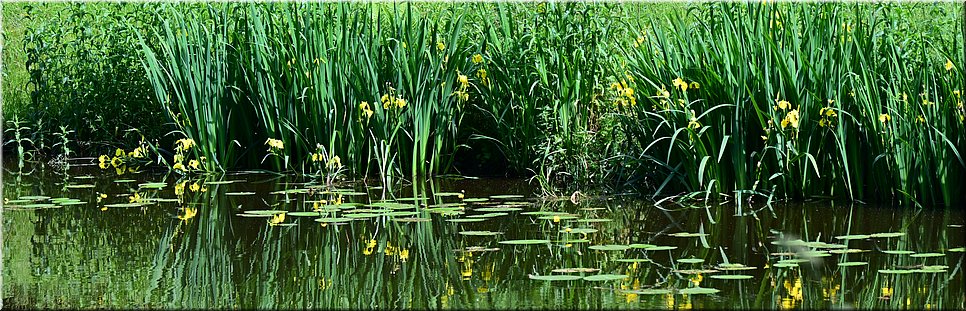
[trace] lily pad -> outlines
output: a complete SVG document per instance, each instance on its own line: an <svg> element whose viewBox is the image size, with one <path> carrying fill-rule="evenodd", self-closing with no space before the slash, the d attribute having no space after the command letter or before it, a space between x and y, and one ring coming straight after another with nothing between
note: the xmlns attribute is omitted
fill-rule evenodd
<svg viewBox="0 0 966 311"><path fill-rule="evenodd" d="M498 243L502 244L515 245L526 245L543 244L547 244L551 242L548 240L507 240L505 241L499 241Z"/></svg>
<svg viewBox="0 0 966 311"><path fill-rule="evenodd" d="M717 269L725 271L733 271L748 270L752 270L757 269L757 267L747 266L742 264L736 263L729 263L727 264L720 264L715 268Z"/></svg>
<svg viewBox="0 0 966 311"><path fill-rule="evenodd" d="M861 266L868 265L868 262L842 262L838 263L838 266L842 267L846 267Z"/></svg>
<svg viewBox="0 0 966 311"><path fill-rule="evenodd" d="M65 186L69 189L87 189L96 187L92 184L74 184L70 185Z"/></svg>
<svg viewBox="0 0 966 311"><path fill-rule="evenodd" d="M678 293L684 295L710 294L715 294L719 292L720 292L720 290L712 288L694 287L693 288L689 288L680 290Z"/></svg>
<svg viewBox="0 0 966 311"><path fill-rule="evenodd" d="M583 277L576 275L533 275L531 274L527 276L532 280L549 281L572 281L582 279Z"/></svg>
<svg viewBox="0 0 966 311"><path fill-rule="evenodd" d="M588 223L607 222L611 222L612 220L613 219L603 218L591 218L587 219L578 219L574 221L579 222Z"/></svg>
<svg viewBox="0 0 966 311"><path fill-rule="evenodd" d="M41 196L37 195L39 196L23 196L19 198L20 200L37 201L50 199L50 197L48 196Z"/></svg>
<svg viewBox="0 0 966 311"><path fill-rule="evenodd" d="M878 273L887 274L909 274L914 272L914 270L909 270L889 269L881 269L883 270L878 270Z"/></svg>
<svg viewBox="0 0 966 311"><path fill-rule="evenodd" d="M609 281L622 280L628 278L629 278L629 276L621 274L599 274L597 275L593 275L584 277L583 279L587 281Z"/></svg>
<svg viewBox="0 0 966 311"><path fill-rule="evenodd" d="M621 292L627 294L650 295L664 295L673 293L673 291L672 290L664 289L643 289L639 290L627 291Z"/></svg>
<svg viewBox="0 0 966 311"><path fill-rule="evenodd" d="M81 205L89 203L85 201L75 200L77 201L67 201L58 203L59 205L64 206Z"/></svg>
<svg viewBox="0 0 966 311"><path fill-rule="evenodd" d="M318 212L308 211L302 211L298 212L291 212L287 213L288 216L301 217L317 217L321 215L322 214Z"/></svg>
<svg viewBox="0 0 966 311"><path fill-rule="evenodd" d="M489 201L489 198L466 198L468 199L464 199L463 202L472 203L484 202Z"/></svg>
<svg viewBox="0 0 966 311"><path fill-rule="evenodd" d="M914 251L902 250L883 250L882 252L887 254L898 255L906 255L915 254L915 252Z"/></svg>
<svg viewBox="0 0 966 311"><path fill-rule="evenodd" d="M522 198L526 197L524 195L512 194L509 194L505 195L493 195L489 196L489 198L496 199L509 199Z"/></svg>
<svg viewBox="0 0 966 311"><path fill-rule="evenodd" d="M497 235L502 234L502 232L482 231L462 231L458 233L462 235L473 236L493 236Z"/></svg>
<svg viewBox="0 0 966 311"><path fill-rule="evenodd" d="M798 267L798 263L775 263L777 264L773 264L772 267L781 268L787 268Z"/></svg>
<svg viewBox="0 0 966 311"><path fill-rule="evenodd" d="M867 239L871 237L871 235L845 235L843 236L836 236L835 239L842 240L852 240L863 239Z"/></svg>
<svg viewBox="0 0 966 311"><path fill-rule="evenodd" d="M419 222L428 222L432 220L429 218L411 217L407 217L405 218L393 218L392 221L399 222L406 222L410 223Z"/></svg>
<svg viewBox="0 0 966 311"><path fill-rule="evenodd" d="M961 247L957 248L949 249L946 251L951 252L966 252L966 247Z"/></svg>
<svg viewBox="0 0 966 311"><path fill-rule="evenodd" d="M708 234L704 233L692 233L683 232L679 233L669 234L669 236L674 237L679 237L686 238L697 237L708 236Z"/></svg>
<svg viewBox="0 0 966 311"><path fill-rule="evenodd" d="M226 192L225 195L230 196L244 196L257 194L254 192Z"/></svg>
<svg viewBox="0 0 966 311"><path fill-rule="evenodd" d="M918 253L916 254L911 254L910 257L918 258L922 258L939 257L945 256L945 254L941 253Z"/></svg>
<svg viewBox="0 0 966 311"><path fill-rule="evenodd" d="M284 194L301 194L308 193L310 189L305 189L297 188L295 189L287 189L275 191L270 192L269 194L277 195Z"/></svg>
<svg viewBox="0 0 966 311"><path fill-rule="evenodd" d="M807 258L828 257L832 255L826 251L807 251L803 252L800 252L795 254L799 257Z"/></svg>
<svg viewBox="0 0 966 311"><path fill-rule="evenodd" d="M415 216L419 214L419 212L411 211L393 211L385 214L386 216L395 217L406 217Z"/></svg>
<svg viewBox="0 0 966 311"><path fill-rule="evenodd" d="M558 268L560 269L556 269L552 270L552 272L557 273L592 273L600 271L600 269L594 268Z"/></svg>
<svg viewBox="0 0 966 311"><path fill-rule="evenodd" d="M130 179L120 179L112 181L115 183L131 183L136 182L136 180Z"/></svg>
<svg viewBox="0 0 966 311"><path fill-rule="evenodd" d="M445 221L457 223L472 222L478 222L486 220L486 218L458 218L454 219L449 219Z"/></svg>
<svg viewBox="0 0 966 311"><path fill-rule="evenodd" d="M23 205L22 208L27 209L35 209L48 208L52 208L57 207L57 205L52 203L35 203L37 204L33 204Z"/></svg>
<svg viewBox="0 0 966 311"><path fill-rule="evenodd" d="M504 216L509 215L506 213L500 212L497 212L493 213L487 213L485 214L469 215L465 217L472 218L490 218Z"/></svg>
<svg viewBox="0 0 966 311"><path fill-rule="evenodd" d="M643 250L648 251L656 251L673 250L679 248L675 246L653 246L655 247L643 248Z"/></svg>
<svg viewBox="0 0 966 311"><path fill-rule="evenodd" d="M108 204L104 205L104 207L113 208L125 208L142 207L147 205L149 204L143 203L121 203L117 204Z"/></svg>
<svg viewBox="0 0 966 311"><path fill-rule="evenodd" d="M340 217L333 217L331 218L319 218L314 220L314 221L322 223L330 223L345 222L349 222L353 220L352 218Z"/></svg>
<svg viewBox="0 0 966 311"><path fill-rule="evenodd" d="M275 215L282 214L286 213L286 211L280 210L247 210L249 211L244 211L244 213L258 215Z"/></svg>
<svg viewBox="0 0 966 311"><path fill-rule="evenodd" d="M522 210L522 208L512 207L487 207L485 208L480 208L474 209L475 211L486 212L509 212Z"/></svg>
<svg viewBox="0 0 966 311"><path fill-rule="evenodd" d="M732 280L744 280L753 278L754 277L750 275L732 274L718 274L714 275L708 276L713 279Z"/></svg>
<svg viewBox="0 0 966 311"><path fill-rule="evenodd" d="M520 213L521 215L536 216L551 216L555 215L559 216L564 215L571 215L571 214L563 212L543 211L530 211L528 212L524 212Z"/></svg>
<svg viewBox="0 0 966 311"><path fill-rule="evenodd" d="M618 259L614 260L615 262L628 263L634 263L651 262L651 260L650 259L642 258L625 258L621 259Z"/></svg>
<svg viewBox="0 0 966 311"><path fill-rule="evenodd" d="M343 214L343 217L357 219L368 218L372 218L376 217L383 216L383 214L373 213L346 213L348 214Z"/></svg>
<svg viewBox="0 0 966 311"><path fill-rule="evenodd" d="M575 219L579 218L575 215L566 214L568 215L554 215L542 216L538 217L538 219L545 220L568 220Z"/></svg>
<svg viewBox="0 0 966 311"><path fill-rule="evenodd" d="M830 250L827 252L834 254L845 254L858 253L867 252L870 250L856 249L833 249L835 250Z"/></svg>
<svg viewBox="0 0 966 311"><path fill-rule="evenodd" d="M151 183L144 183L138 184L139 188L152 189L161 189L167 186L167 184L163 182L153 182Z"/></svg>
<svg viewBox="0 0 966 311"><path fill-rule="evenodd" d="M873 238L889 238L900 237L906 235L906 233L900 232L894 232L890 233L879 233L871 234L870 237Z"/></svg>
<svg viewBox="0 0 966 311"><path fill-rule="evenodd" d="M682 263L689 264L693 264L700 263L704 262L704 259L698 258L686 258L682 259L678 259L677 262Z"/></svg>
<svg viewBox="0 0 966 311"><path fill-rule="evenodd" d="M630 248L630 246L624 245L593 245L588 247L590 249L602 251L621 251L626 250Z"/></svg>
<svg viewBox="0 0 966 311"><path fill-rule="evenodd" d="M683 269L681 270L672 270L671 272L683 274L693 275L698 274L708 274L720 272L718 270L708 269Z"/></svg>
<svg viewBox="0 0 966 311"><path fill-rule="evenodd" d="M598 230L597 229L589 228L573 228L568 231L567 229L561 230L560 231L561 233L582 234L586 234L598 232Z"/></svg>
<svg viewBox="0 0 966 311"><path fill-rule="evenodd" d="M440 197L453 196L458 196L462 194L463 193L453 192L436 192L438 193L434 193L434 196Z"/></svg>

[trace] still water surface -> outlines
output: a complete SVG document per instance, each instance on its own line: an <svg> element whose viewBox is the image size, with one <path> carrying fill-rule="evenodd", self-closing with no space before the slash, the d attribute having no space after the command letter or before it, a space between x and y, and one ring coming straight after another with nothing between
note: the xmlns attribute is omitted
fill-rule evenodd
<svg viewBox="0 0 966 311"><path fill-rule="evenodd" d="M633 196L585 197L578 200L535 198L532 187L519 180L438 179L425 183L386 189L353 182L327 187L299 177L244 173L188 179L156 173L117 174L88 167L72 167L67 175L46 170L23 175L8 170L3 173L3 303L5 307L52 308L635 308L810 308L827 307L944 309L964 307L964 212L954 209L901 209L821 201L793 204L714 205L709 208L664 204L659 207Z"/></svg>

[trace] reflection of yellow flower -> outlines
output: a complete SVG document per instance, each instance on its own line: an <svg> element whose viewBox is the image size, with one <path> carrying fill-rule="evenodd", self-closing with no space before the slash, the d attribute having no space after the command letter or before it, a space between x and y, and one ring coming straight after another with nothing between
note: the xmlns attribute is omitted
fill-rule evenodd
<svg viewBox="0 0 966 311"><path fill-rule="evenodd" d="M137 147L128 155L135 158L140 158L144 156L144 152L142 147Z"/></svg>
<svg viewBox="0 0 966 311"><path fill-rule="evenodd" d="M199 167L199 161L193 159L189 161L188 167L193 168L191 169L197 170Z"/></svg>
<svg viewBox="0 0 966 311"><path fill-rule="evenodd" d="M115 167L116 168L122 164L123 164L122 160L118 157L113 157L111 160L111 166Z"/></svg>
<svg viewBox="0 0 966 311"><path fill-rule="evenodd" d="M174 188L175 195L178 196L182 195L184 192L186 181L182 181L182 182L176 184Z"/></svg>
<svg viewBox="0 0 966 311"><path fill-rule="evenodd" d="M197 211L195 208L187 207L183 209L185 210L183 215L179 215L178 218L183 221L185 221L189 219L194 217L197 213Z"/></svg>
<svg viewBox="0 0 966 311"><path fill-rule="evenodd" d="M890 287L882 287L881 290L882 296L886 297L890 297L893 295L894 291L894 289Z"/></svg>
<svg viewBox="0 0 966 311"><path fill-rule="evenodd" d="M472 58L472 62L475 64L479 64L483 62L483 58L481 54L474 54Z"/></svg>
<svg viewBox="0 0 966 311"><path fill-rule="evenodd" d="M269 222L270 226L275 226L283 222L284 222L286 213L281 213L273 216L271 220Z"/></svg>
<svg viewBox="0 0 966 311"><path fill-rule="evenodd" d="M186 169L184 165L180 162L178 162L174 164L173 169L176 170L186 171Z"/></svg>
<svg viewBox="0 0 966 311"><path fill-rule="evenodd" d="M141 201L141 197L139 193L135 192L132 196L129 196L129 203L136 203Z"/></svg>
<svg viewBox="0 0 966 311"><path fill-rule="evenodd" d="M107 155L101 155L99 158L99 167L102 169L107 169L110 159Z"/></svg>
<svg viewBox="0 0 966 311"><path fill-rule="evenodd" d="M700 88L700 84L696 82L691 82L689 85L690 88L694 89L698 89Z"/></svg>
<svg viewBox="0 0 966 311"><path fill-rule="evenodd" d="M200 185L196 182L191 185L189 189L193 192L196 192L200 189Z"/></svg>

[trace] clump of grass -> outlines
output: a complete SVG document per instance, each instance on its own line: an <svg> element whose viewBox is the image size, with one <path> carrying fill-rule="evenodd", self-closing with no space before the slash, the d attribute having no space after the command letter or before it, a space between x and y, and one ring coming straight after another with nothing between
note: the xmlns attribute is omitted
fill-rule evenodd
<svg viewBox="0 0 966 311"><path fill-rule="evenodd" d="M671 28L639 26L645 30L631 48L625 48L631 73L638 78L637 89L657 90L644 104L630 108L624 120L641 145L644 155L666 171L667 182L679 184L684 190L720 194L762 194L771 190L790 198L818 195L842 196L859 200L885 196L908 204L919 202L952 206L962 200L949 194L963 191L963 184L949 175L961 176L965 166L958 151L963 149L962 120L957 118L954 89L962 83L962 72L943 68L943 62L963 63L956 46L961 46L960 37L934 43L910 53L903 49L914 45L889 33L892 27L884 22L898 20L891 6L885 5L875 12L862 5L800 4L793 5L713 4L701 11L699 22L685 23L677 16L671 16ZM914 99L902 96L903 92L922 95Z"/></svg>
<svg viewBox="0 0 966 311"><path fill-rule="evenodd" d="M154 33L162 48L155 50L144 42L145 63L157 97L187 137L198 141L200 155L208 156L212 169L256 164L253 160L263 153L254 147L265 141L277 140L285 149L285 155L271 165L277 170L294 169L289 165L310 165L309 157L320 144L332 155L344 159L349 171L365 177L373 166L381 177L406 176L413 178L444 172L449 167L456 144L455 138L468 92L467 64L469 60L467 39L459 36L462 23L457 6L435 17L423 16L408 5L377 10L370 5L334 4L212 4L200 12L185 6L167 6L169 21ZM256 131L240 133L232 129L253 124ZM232 152L237 145L246 149L240 156Z"/></svg>

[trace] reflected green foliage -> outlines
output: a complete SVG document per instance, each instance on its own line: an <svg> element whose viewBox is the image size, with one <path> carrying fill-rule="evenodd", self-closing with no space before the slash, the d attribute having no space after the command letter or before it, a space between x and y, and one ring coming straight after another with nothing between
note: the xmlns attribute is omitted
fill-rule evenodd
<svg viewBox="0 0 966 311"><path fill-rule="evenodd" d="M359 182L327 186L297 177L237 173L188 179L174 175L134 174L120 176L133 182L117 183L111 174L84 176L97 168L73 167L67 176L54 171L25 175L4 173L4 306L48 308L509 308L838 308L961 308L963 304L963 254L952 250L964 246L963 212L952 210L899 210L869 206L840 206L827 202L791 205L751 206L747 215L736 216L731 208L660 207L628 198L590 199L581 201L533 199L534 190L524 182L510 183L460 179L436 179L390 191ZM491 213L485 209L510 203L522 209L479 222L457 223L446 221ZM941 252L944 256L918 257L885 253L897 249L923 254ZM466 203L467 199L509 194L525 196ZM333 222L315 222L316 217L285 214L314 211ZM273 211L262 217L241 217L249 211ZM549 215L577 215L578 219L540 219ZM376 214L370 218L354 219L341 217L361 213ZM537 240L541 243L504 244L509 240ZM52 204L52 208L26 208L31 204ZM442 213L429 206L448 205L450 209ZM160 188L138 186L146 183L167 184ZM82 182L94 188L66 187ZM63 206L74 199L89 203ZM244 197L226 194L252 191ZM834 239L862 235L864 239ZM580 221L590 219L610 219L602 222ZM134 203L137 207L109 207ZM427 221L401 221L413 217ZM443 192L465 194L437 196Z"/></svg>

